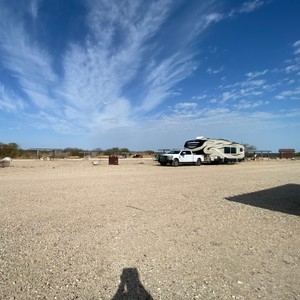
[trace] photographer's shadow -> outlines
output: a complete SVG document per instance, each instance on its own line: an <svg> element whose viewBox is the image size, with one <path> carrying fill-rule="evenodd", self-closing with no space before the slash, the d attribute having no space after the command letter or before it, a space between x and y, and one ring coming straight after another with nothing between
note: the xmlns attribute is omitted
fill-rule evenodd
<svg viewBox="0 0 300 300"><path fill-rule="evenodd" d="M118 289L112 300L153 300L152 296L151 296L143 286L141 282L140 282L138 270L135 268L124 268L120 277L121 281L119 285Z"/></svg>

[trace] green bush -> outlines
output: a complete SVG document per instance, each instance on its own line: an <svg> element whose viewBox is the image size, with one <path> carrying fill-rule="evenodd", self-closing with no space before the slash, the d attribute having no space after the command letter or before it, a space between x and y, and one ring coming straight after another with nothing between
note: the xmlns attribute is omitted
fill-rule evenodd
<svg viewBox="0 0 300 300"><path fill-rule="evenodd" d="M20 149L19 145L15 143L11 143L5 144L1 143L0 146L0 157L5 157L16 158L22 156L23 151L24 150Z"/></svg>

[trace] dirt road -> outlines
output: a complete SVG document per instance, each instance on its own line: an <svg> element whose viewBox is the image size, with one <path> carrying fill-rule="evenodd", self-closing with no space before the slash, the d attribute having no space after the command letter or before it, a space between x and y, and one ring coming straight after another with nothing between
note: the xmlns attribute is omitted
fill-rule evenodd
<svg viewBox="0 0 300 300"><path fill-rule="evenodd" d="M148 159L119 159L119 165L111 166L103 158L97 166L90 161L13 161L11 168L0 168L0 299L300 299L300 161L274 161L245 162L236 165L163 167Z"/></svg>

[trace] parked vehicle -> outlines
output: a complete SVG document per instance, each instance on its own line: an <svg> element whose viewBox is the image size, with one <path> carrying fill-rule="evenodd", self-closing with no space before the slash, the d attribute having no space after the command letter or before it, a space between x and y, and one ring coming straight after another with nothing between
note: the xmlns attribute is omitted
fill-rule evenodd
<svg viewBox="0 0 300 300"><path fill-rule="evenodd" d="M224 139L217 139L205 138L201 136L193 140L186 141L184 145L184 149L192 151L195 154L204 156L204 162L215 163L220 163L237 162L243 160L245 156L245 150L243 145L238 143L229 141Z"/></svg>
<svg viewBox="0 0 300 300"><path fill-rule="evenodd" d="M192 151L188 150L173 150L165 154L162 154L158 157L158 161L162 167L168 164L176 167L180 165L194 164L195 165L200 166L204 160L204 156L202 155L194 154Z"/></svg>

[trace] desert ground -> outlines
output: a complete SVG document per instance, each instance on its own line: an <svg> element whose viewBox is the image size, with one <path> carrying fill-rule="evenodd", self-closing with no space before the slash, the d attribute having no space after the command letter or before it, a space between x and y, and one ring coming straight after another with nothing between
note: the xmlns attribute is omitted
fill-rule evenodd
<svg viewBox="0 0 300 300"><path fill-rule="evenodd" d="M213 165L169 167L161 167L151 159L128 159L119 159L119 165L108 165L108 159L101 159L98 165L93 165L91 160L57 160L51 161L29 160L13 160L10 167L0 168L0 299L213 299L300 299L300 161L284 160L251 161L230 165Z"/></svg>

